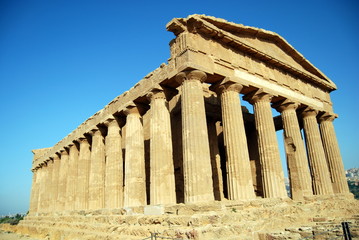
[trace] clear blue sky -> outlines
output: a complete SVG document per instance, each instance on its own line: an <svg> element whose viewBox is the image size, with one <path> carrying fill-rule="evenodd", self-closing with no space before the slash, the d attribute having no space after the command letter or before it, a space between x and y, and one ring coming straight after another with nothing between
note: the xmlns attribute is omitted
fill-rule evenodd
<svg viewBox="0 0 359 240"><path fill-rule="evenodd" d="M335 122L336 129L346 169L359 166L358 122L359 54L359 2L346 0L254 1L128 1L58 0L50 1L27 0L1 0L0 5L0 122L1 129L0 148L0 215L27 211L28 207L32 173L30 172L33 149L53 146L85 120L103 107L118 95L127 90L143 77L169 58L169 41L175 36L165 30L165 25L174 17L185 17L194 13L210 15L246 25L262 28L276 32L281 35L310 61L337 84L338 90L331 94L335 112L341 116Z"/></svg>

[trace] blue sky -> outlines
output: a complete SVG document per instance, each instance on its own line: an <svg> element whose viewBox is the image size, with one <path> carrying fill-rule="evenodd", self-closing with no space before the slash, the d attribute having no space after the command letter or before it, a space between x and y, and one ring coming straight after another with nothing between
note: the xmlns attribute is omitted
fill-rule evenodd
<svg viewBox="0 0 359 240"><path fill-rule="evenodd" d="M359 63L359 4L357 0L285 1L153 1L78 1L1 0L0 5L0 122L2 128L0 142L0 215L27 211L28 207L32 173L30 172L32 157L31 150L54 145L89 117L102 108L114 98L125 91L169 58L169 41L174 37L172 33L166 31L165 26L173 17L185 17L194 13L210 15L246 25L273 31L281 35L310 61L337 84L338 90L331 94L335 112L340 115L335 124L345 168L359 167L358 123L359 115L358 111Z"/></svg>

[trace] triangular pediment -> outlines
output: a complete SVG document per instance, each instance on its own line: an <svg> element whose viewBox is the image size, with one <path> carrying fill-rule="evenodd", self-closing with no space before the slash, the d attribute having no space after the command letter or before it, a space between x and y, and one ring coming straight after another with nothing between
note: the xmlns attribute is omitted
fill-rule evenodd
<svg viewBox="0 0 359 240"><path fill-rule="evenodd" d="M223 19L202 15L191 15L186 18L178 18L174 19L167 25L167 29L177 35L185 31L201 34L231 47L236 48L249 54L261 60L276 66L295 75L299 75L324 87L330 91L336 89L335 84L324 74L311 63L282 37L276 33L262 29L229 22Z"/></svg>

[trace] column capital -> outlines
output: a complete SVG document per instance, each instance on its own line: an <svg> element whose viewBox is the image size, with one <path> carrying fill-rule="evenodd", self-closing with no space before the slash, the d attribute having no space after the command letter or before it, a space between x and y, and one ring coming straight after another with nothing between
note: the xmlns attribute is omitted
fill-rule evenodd
<svg viewBox="0 0 359 240"><path fill-rule="evenodd" d="M317 110L311 107L307 107L303 110L302 110L301 114L303 118L314 116L315 117L317 116L318 112Z"/></svg>
<svg viewBox="0 0 359 240"><path fill-rule="evenodd" d="M270 94L266 92L265 93L263 89L260 89L256 90L247 94L243 97L244 100L250 102L252 104L256 103L257 102L271 102L273 95Z"/></svg>
<svg viewBox="0 0 359 240"><path fill-rule="evenodd" d="M130 114L137 114L142 115L147 111L147 107L146 109L145 105L139 104L137 104L132 101L128 103L126 107L123 111L123 112L127 117Z"/></svg>
<svg viewBox="0 0 359 240"><path fill-rule="evenodd" d="M177 82L181 84L186 80L197 80L201 82L204 82L207 78L207 76L205 72L198 70L193 70L191 71L184 71L177 74L176 77L175 76Z"/></svg>
<svg viewBox="0 0 359 240"><path fill-rule="evenodd" d="M243 88L243 85L229 79L230 78L225 78L225 79L218 83L211 86L210 89L210 90L214 91L219 95L226 91L234 91L238 93L240 93Z"/></svg>
<svg viewBox="0 0 359 240"><path fill-rule="evenodd" d="M55 162L55 160L60 160L60 159L57 153L55 153L52 158Z"/></svg>
<svg viewBox="0 0 359 240"><path fill-rule="evenodd" d="M280 113L286 110L288 110L292 109L296 110L300 104L296 102L289 99L286 99L282 100L273 104L272 103L272 107L276 109Z"/></svg>
<svg viewBox="0 0 359 240"><path fill-rule="evenodd" d="M61 156L68 155L68 151L66 149L62 149L61 151L60 149L60 154Z"/></svg>
<svg viewBox="0 0 359 240"><path fill-rule="evenodd" d="M97 136L101 135L102 137L102 132L100 128L96 127L97 128L93 128L89 133L93 138L93 136Z"/></svg>
<svg viewBox="0 0 359 240"><path fill-rule="evenodd" d="M157 87L152 88L149 93L146 94L146 97L151 101L155 99L165 99L166 101L166 96L164 91L162 87L161 86L157 86Z"/></svg>
<svg viewBox="0 0 359 240"><path fill-rule="evenodd" d="M105 126L109 128L110 127L115 127L113 126L118 127L119 127L119 124L116 118L114 117L109 117L104 123Z"/></svg>
<svg viewBox="0 0 359 240"><path fill-rule="evenodd" d="M338 115L333 113L327 112L323 113L322 115L320 115L319 119L319 123L323 122L324 121L328 121L333 122L335 118L336 119L338 116Z"/></svg>
<svg viewBox="0 0 359 240"><path fill-rule="evenodd" d="M108 119L105 123L105 124L107 127L107 136L105 137L116 136L120 135L120 126L118 122L115 118L112 118Z"/></svg>
<svg viewBox="0 0 359 240"><path fill-rule="evenodd" d="M78 141L80 145L84 143L88 143L88 139L84 136L82 138L81 136L78 140Z"/></svg>
<svg viewBox="0 0 359 240"><path fill-rule="evenodd" d="M77 140L73 140L75 141L72 141L72 143L68 144L68 149L70 150L72 148L76 148L78 145Z"/></svg>

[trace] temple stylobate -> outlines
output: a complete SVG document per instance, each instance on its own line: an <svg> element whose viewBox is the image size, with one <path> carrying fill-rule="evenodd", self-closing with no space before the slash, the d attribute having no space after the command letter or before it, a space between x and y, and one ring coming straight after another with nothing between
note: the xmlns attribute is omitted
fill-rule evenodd
<svg viewBox="0 0 359 240"><path fill-rule="evenodd" d="M349 193L340 152L334 130L333 121L337 116L333 111L330 92L336 89L335 84L307 60L279 35L270 31L228 22L217 18L200 15L192 15L186 18L176 18L167 24L167 30L174 33L176 37L170 43L171 56L167 64L163 64L126 92L117 97L51 148L33 150L34 156L32 167L33 175L30 208L30 214L76 210L112 209L151 205L169 205L179 203L196 203L227 200L248 200L258 198L287 198L283 171L288 171L290 186L290 197L294 200L301 200L314 195L343 194ZM283 139L286 153L287 169L282 168L276 131L283 130ZM247 101L254 109L243 107L240 101ZM272 109L277 110L278 115L274 117Z"/></svg>

